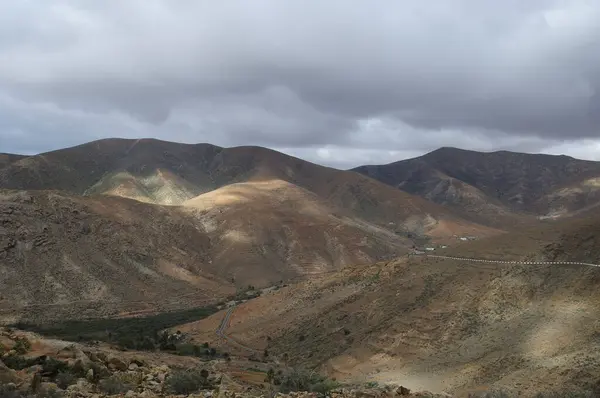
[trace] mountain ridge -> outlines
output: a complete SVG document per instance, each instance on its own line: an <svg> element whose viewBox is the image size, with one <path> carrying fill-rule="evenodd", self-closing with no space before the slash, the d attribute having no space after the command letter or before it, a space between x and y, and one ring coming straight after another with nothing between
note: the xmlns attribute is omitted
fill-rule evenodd
<svg viewBox="0 0 600 398"><path fill-rule="evenodd" d="M581 160L563 155L531 154L506 151L482 152L445 147L418 157L381 165L359 166L353 170L410 193L418 195L438 203L466 210L474 214L481 213L488 219L499 217L513 213L520 216L539 216L566 215L596 203L600 202L600 192L594 184L600 176L600 162Z"/></svg>

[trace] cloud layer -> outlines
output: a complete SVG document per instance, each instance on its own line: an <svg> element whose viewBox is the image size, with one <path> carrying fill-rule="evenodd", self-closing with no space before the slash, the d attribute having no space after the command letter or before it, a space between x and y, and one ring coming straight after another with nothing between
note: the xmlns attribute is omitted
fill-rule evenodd
<svg viewBox="0 0 600 398"><path fill-rule="evenodd" d="M343 168L363 163L381 163L415 155L446 145L482 150L507 149L535 152L563 153L595 159L599 153L589 149L600 146L600 3L594 0L508 0L504 1L454 0L439 2L376 0L369 1L267 0L246 1L138 0L123 1L9 0L0 3L0 151L34 153L105 137L154 137L186 142L209 142L220 145L263 145Z"/></svg>

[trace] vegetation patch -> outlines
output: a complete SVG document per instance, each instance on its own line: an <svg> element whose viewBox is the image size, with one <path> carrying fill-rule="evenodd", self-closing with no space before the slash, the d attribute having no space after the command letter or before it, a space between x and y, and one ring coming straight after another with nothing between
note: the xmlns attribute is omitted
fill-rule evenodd
<svg viewBox="0 0 600 398"><path fill-rule="evenodd" d="M166 334L162 331L176 326L205 318L217 312L218 308L214 306L208 306L199 308L162 313L150 316L130 318L107 318L83 320L70 320L62 322L54 322L48 325L42 324L19 323L12 326L18 329L32 331L47 336L70 341L102 341L112 343L124 349L151 350L160 349L170 351L177 351L178 337Z"/></svg>
<svg viewBox="0 0 600 398"><path fill-rule="evenodd" d="M194 369L190 370L183 370L172 373L165 382L165 387L168 392L179 395L188 395L203 389L211 389L214 387L209 380L209 372L205 369Z"/></svg>

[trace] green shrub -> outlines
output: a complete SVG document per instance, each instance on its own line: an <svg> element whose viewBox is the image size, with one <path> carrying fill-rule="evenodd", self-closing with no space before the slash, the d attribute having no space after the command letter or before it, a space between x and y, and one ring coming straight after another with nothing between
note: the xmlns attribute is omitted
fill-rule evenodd
<svg viewBox="0 0 600 398"><path fill-rule="evenodd" d="M75 384L77 381L77 377L71 373L67 372L60 371L57 375L55 379L55 382L58 387L64 390L65 390L71 385Z"/></svg>
<svg viewBox="0 0 600 398"><path fill-rule="evenodd" d="M118 342L125 348L145 350L153 350L159 345L160 337L160 332L175 326L206 318L219 310L216 306L203 307L162 313L145 317L125 318L103 318L87 320L70 320L62 322L56 322L51 325L19 323L13 326L21 330L27 330L69 341L95 341ZM171 343L165 340L164 345Z"/></svg>
<svg viewBox="0 0 600 398"><path fill-rule="evenodd" d="M293 369L293 370L283 375L281 381L280 392L287 393L295 391L302 391L315 392L325 396L331 390L339 387L338 383L316 373L298 369Z"/></svg>
<svg viewBox="0 0 600 398"><path fill-rule="evenodd" d="M121 394L125 393L130 390L133 390L135 387L122 381L122 380L114 375L106 379L101 380L99 383L99 390L109 395L114 395Z"/></svg>
<svg viewBox="0 0 600 398"><path fill-rule="evenodd" d="M31 344L28 339L23 337L18 337L15 344L13 348L17 354L22 355L26 354L31 348Z"/></svg>
<svg viewBox="0 0 600 398"><path fill-rule="evenodd" d="M19 392L5 385L0 384L0 398L20 398L20 396L21 396Z"/></svg>
<svg viewBox="0 0 600 398"><path fill-rule="evenodd" d="M2 358L2 360L6 366L14 370L21 370L29 367L34 365L34 361L30 359L26 359L26 358L20 355L11 355L6 357Z"/></svg>
<svg viewBox="0 0 600 398"><path fill-rule="evenodd" d="M10 388L6 385L0 385L0 398L63 398L64 394L60 391L54 388L43 389L34 394L26 393Z"/></svg>
<svg viewBox="0 0 600 398"><path fill-rule="evenodd" d="M46 374L50 376L55 376L61 372L67 372L68 368L67 363L56 359L49 356L42 365L42 373Z"/></svg>
<svg viewBox="0 0 600 398"><path fill-rule="evenodd" d="M176 371L169 376L165 382L165 387L168 392L178 395L187 395L198 391L203 388L211 387L208 379L209 373L206 369L199 370L195 369L193 370Z"/></svg>

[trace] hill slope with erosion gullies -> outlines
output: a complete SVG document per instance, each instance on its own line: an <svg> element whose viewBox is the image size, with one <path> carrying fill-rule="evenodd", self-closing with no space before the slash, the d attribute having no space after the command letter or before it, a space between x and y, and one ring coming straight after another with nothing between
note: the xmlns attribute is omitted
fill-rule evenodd
<svg viewBox="0 0 600 398"><path fill-rule="evenodd" d="M13 316L46 319L110 316L146 311L151 312L194 307L222 300L249 285L262 287L323 272L337 270L347 265L366 264L405 253L413 242L385 229L334 210L313 194L281 181L234 184L195 198L180 207L154 205L112 196L78 196L58 191L0 191L0 312L7 317Z"/></svg>
<svg viewBox="0 0 600 398"><path fill-rule="evenodd" d="M505 222L519 223L519 219L514 215L547 216L555 216L566 215L596 204L600 203L600 162L584 161L565 156L517 153L505 151L486 153L450 148L442 148L420 157L401 161L385 165L362 166L354 170L407 192L418 195L438 203L465 210L480 220L486 219L492 221L496 218Z"/></svg>
<svg viewBox="0 0 600 398"><path fill-rule="evenodd" d="M74 147L18 159L0 167L0 188L22 190L60 190L79 195L105 194L125 197L144 202L166 205L180 205L193 198L231 184L247 182L282 180L314 194L334 208L342 210L360 219L403 234L407 237L431 233L432 236L446 235L452 231L462 231L485 235L495 232L463 219L460 215L426 200L400 191L354 172L337 170L321 166L268 149L257 147L222 148L207 144L181 144L148 139L132 140L106 139Z"/></svg>
<svg viewBox="0 0 600 398"><path fill-rule="evenodd" d="M194 198L184 203L185 207L198 217L218 247L214 257L217 262L246 275L245 279L255 283L264 284L264 274L257 273L260 263L270 263L284 277L292 274L307 275L336 270L348 265L367 264L373 259L393 257L405 252L412 243L409 239L331 208L314 194L282 180L233 184Z"/></svg>
<svg viewBox="0 0 600 398"><path fill-rule="evenodd" d="M210 264L211 239L186 215L178 211L115 197L79 197L56 191L34 192L0 190L0 310L3 320L12 321L27 318L36 320L101 316L114 316L129 312L166 310L177 308L204 305L235 290L217 266Z"/></svg>
<svg viewBox="0 0 600 398"><path fill-rule="evenodd" d="M437 259L416 256L360 268L350 267L340 272L286 287L242 304L235 309L226 332L230 337L261 352L264 348L281 360L319 369L341 380L358 380L400 383L416 390L444 391L461 394L481 388L500 388L529 397L537 392L599 388L597 375L600 370L600 268L577 265L557 265L499 264ZM597 239L600 221L597 216L556 223L542 228L461 244L442 254L468 257L513 260L562 260L600 263L592 243L571 243L583 237L585 242ZM214 332L224 314L218 313L200 321L176 328L194 336L197 341L214 340Z"/></svg>

